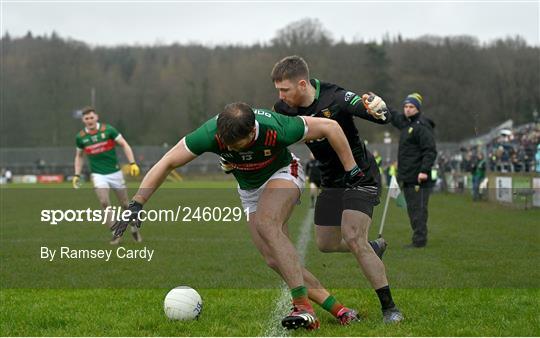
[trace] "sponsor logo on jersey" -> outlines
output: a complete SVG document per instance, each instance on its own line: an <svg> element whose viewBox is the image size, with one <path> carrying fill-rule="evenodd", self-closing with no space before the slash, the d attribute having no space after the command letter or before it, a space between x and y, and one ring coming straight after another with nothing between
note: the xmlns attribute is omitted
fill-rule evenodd
<svg viewBox="0 0 540 338"><path fill-rule="evenodd" d="M255 108L254 113L258 115L262 115L269 118L272 118L272 115L268 112L256 109Z"/></svg>
<svg viewBox="0 0 540 338"><path fill-rule="evenodd" d="M409 127L408 132L410 135L413 131L413 127Z"/></svg>
<svg viewBox="0 0 540 338"><path fill-rule="evenodd" d="M101 138L104 139L106 138L105 133L101 133Z"/></svg>
<svg viewBox="0 0 540 338"><path fill-rule="evenodd" d="M345 101L347 102L351 100L356 94L354 92L348 91L347 93L346 91L345 97Z"/></svg>
<svg viewBox="0 0 540 338"><path fill-rule="evenodd" d="M231 153L222 153L221 156L225 158L233 158L233 154Z"/></svg>
<svg viewBox="0 0 540 338"><path fill-rule="evenodd" d="M87 146L84 149L85 153L89 155L93 155L105 152L110 150L114 148L115 146L115 142L111 139L106 140L108 141L104 141Z"/></svg>
<svg viewBox="0 0 540 338"><path fill-rule="evenodd" d="M234 164L235 169L237 169L243 171L253 171L262 169L271 164L277 157L275 154L274 156L273 156L267 160L260 162L239 163Z"/></svg>
<svg viewBox="0 0 540 338"><path fill-rule="evenodd" d="M271 155L271 150L269 149L264 149L264 156L271 156L272 154Z"/></svg>

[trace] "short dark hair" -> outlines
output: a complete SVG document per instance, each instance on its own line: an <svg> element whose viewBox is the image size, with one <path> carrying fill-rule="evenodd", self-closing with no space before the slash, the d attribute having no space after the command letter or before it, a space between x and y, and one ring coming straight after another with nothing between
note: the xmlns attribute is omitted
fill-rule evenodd
<svg viewBox="0 0 540 338"><path fill-rule="evenodd" d="M82 109L82 114L83 116L89 113L94 112L95 114L95 108L91 106L87 106Z"/></svg>
<svg viewBox="0 0 540 338"><path fill-rule="evenodd" d="M224 110L219 115L217 119L217 132L220 139L227 145L231 145L247 137L253 129L255 125L255 114L250 106L243 102L234 102L236 103L231 103L225 106Z"/></svg>
<svg viewBox="0 0 540 338"><path fill-rule="evenodd" d="M309 69L307 63L304 59L296 55L288 56L284 58L275 64L273 68L271 73L271 77L273 82L286 80L293 80L300 79L309 80Z"/></svg>

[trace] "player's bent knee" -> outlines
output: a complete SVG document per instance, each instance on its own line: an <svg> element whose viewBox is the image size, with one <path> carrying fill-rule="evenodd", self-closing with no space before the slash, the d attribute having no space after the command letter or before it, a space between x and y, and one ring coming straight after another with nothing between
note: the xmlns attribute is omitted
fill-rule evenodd
<svg viewBox="0 0 540 338"><path fill-rule="evenodd" d="M348 246L350 250L354 252L361 257L365 256L369 256L373 254L374 254L374 252L372 248L368 242L360 240L356 237L348 237L345 241L346 245Z"/></svg>
<svg viewBox="0 0 540 338"><path fill-rule="evenodd" d="M360 246L358 242L358 239L354 237L350 237L344 236L343 238L346 245L350 250L356 252L360 250Z"/></svg>
<svg viewBox="0 0 540 338"><path fill-rule="evenodd" d="M338 251L339 246L341 242L336 243L335 241L330 241L326 239L318 238L317 238L316 242L319 250L320 251L324 253L329 253Z"/></svg>
<svg viewBox="0 0 540 338"><path fill-rule="evenodd" d="M350 249L355 251L358 252L369 252L370 246L367 240L361 238L360 234L356 231L343 231L342 234L343 239L345 243Z"/></svg>

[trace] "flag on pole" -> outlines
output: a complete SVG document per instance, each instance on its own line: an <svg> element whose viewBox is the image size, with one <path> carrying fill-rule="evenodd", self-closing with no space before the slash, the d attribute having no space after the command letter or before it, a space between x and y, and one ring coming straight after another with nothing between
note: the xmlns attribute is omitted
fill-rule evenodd
<svg viewBox="0 0 540 338"><path fill-rule="evenodd" d="M391 179L388 193L391 198L396 199L396 204L398 207L405 208L406 206L406 202L403 194L401 191L398 183L395 176L391 176Z"/></svg>

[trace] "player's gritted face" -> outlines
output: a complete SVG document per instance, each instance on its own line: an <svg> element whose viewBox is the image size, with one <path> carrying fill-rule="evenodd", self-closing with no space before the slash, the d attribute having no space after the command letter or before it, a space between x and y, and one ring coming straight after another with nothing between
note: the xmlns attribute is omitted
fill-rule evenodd
<svg viewBox="0 0 540 338"><path fill-rule="evenodd" d="M418 113L418 109L413 104L407 103L404 106L404 113L406 117L410 117L413 116Z"/></svg>
<svg viewBox="0 0 540 338"><path fill-rule="evenodd" d="M82 120L85 125L86 128L91 130L96 128L98 120L98 115L94 112L90 112L88 113L87 113L82 116Z"/></svg>
<svg viewBox="0 0 540 338"><path fill-rule="evenodd" d="M255 136L255 127L253 130L247 137L243 138L232 144L227 144L228 151L229 150L238 152L243 150L247 148L252 142Z"/></svg>
<svg viewBox="0 0 540 338"><path fill-rule="evenodd" d="M307 81L302 79L303 80L292 80L287 79L280 81L274 81L275 87L279 93L279 99L284 101L288 106L293 107L299 107L303 102L305 98L307 91Z"/></svg>

